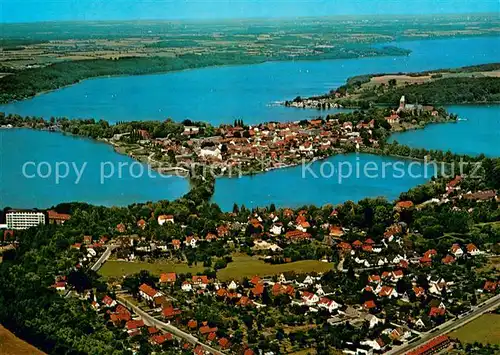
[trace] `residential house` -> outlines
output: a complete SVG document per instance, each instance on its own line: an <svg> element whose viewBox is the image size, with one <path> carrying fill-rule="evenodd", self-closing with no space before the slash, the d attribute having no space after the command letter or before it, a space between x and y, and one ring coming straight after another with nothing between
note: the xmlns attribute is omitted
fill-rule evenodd
<svg viewBox="0 0 500 355"><path fill-rule="evenodd" d="M174 223L174 216L172 215L159 215L157 219L159 225L164 225L166 223Z"/></svg>
<svg viewBox="0 0 500 355"><path fill-rule="evenodd" d="M176 273L172 272L170 273L163 273L160 275L159 282L163 284L174 284L176 281Z"/></svg>
<svg viewBox="0 0 500 355"><path fill-rule="evenodd" d="M457 258L461 257L464 253L460 246L461 245L454 243L456 244L453 244L450 250L450 253L454 255L453 256Z"/></svg>
<svg viewBox="0 0 500 355"><path fill-rule="evenodd" d="M184 292L188 292L192 291L192 286L190 282L186 281L184 281L181 286L181 288Z"/></svg>
<svg viewBox="0 0 500 355"><path fill-rule="evenodd" d="M469 255L474 256L482 254L482 252L473 244L471 243L466 246L467 252Z"/></svg>
<svg viewBox="0 0 500 355"><path fill-rule="evenodd" d="M159 297L163 295L161 292L156 290L152 287L146 284L142 284L139 288L139 295L144 299L151 302L153 301L155 297Z"/></svg>
<svg viewBox="0 0 500 355"><path fill-rule="evenodd" d="M364 319L369 323L369 328L371 329L375 327L376 325L385 323L384 322L384 320L377 317L371 314L367 314Z"/></svg>
<svg viewBox="0 0 500 355"><path fill-rule="evenodd" d="M381 297L393 298L397 298L398 297L398 293L397 292L393 287L387 286L382 286L382 287L378 294Z"/></svg>
<svg viewBox="0 0 500 355"><path fill-rule="evenodd" d="M303 304L307 306L311 306L315 305L319 302L320 298L315 294L307 291L303 291L301 295L302 301Z"/></svg>
<svg viewBox="0 0 500 355"><path fill-rule="evenodd" d="M112 308L116 306L117 304L117 302L109 296L107 294L102 300L102 304L106 306L107 307Z"/></svg>
<svg viewBox="0 0 500 355"><path fill-rule="evenodd" d="M335 303L335 301L325 297L322 297L317 304L319 308L322 308L328 310L330 314L331 313L341 307L340 306L336 301Z"/></svg>
<svg viewBox="0 0 500 355"><path fill-rule="evenodd" d="M498 282L494 281L486 281L483 290L484 288L484 291L492 293L496 292L496 290L498 286Z"/></svg>
<svg viewBox="0 0 500 355"><path fill-rule="evenodd" d="M205 289L209 283L209 280L207 276L203 275L199 276L192 276L192 282L193 286L203 289Z"/></svg>
<svg viewBox="0 0 500 355"><path fill-rule="evenodd" d="M274 223L270 229L270 233L276 236L281 235L281 234L283 231L283 224L280 222L276 222L278 223Z"/></svg>

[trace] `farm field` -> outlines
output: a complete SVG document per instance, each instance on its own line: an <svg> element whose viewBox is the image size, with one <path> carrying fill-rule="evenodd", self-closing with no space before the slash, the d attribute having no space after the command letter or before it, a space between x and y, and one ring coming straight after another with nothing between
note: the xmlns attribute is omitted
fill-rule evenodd
<svg viewBox="0 0 500 355"><path fill-rule="evenodd" d="M0 354L5 355L21 355L19 354L28 355L41 355L46 354L41 351L17 337L7 329L0 325Z"/></svg>
<svg viewBox="0 0 500 355"><path fill-rule="evenodd" d="M468 343L472 343L477 342L487 344L487 343L500 345L500 315L496 314L485 314L449 334L453 338L458 338L461 342Z"/></svg>
<svg viewBox="0 0 500 355"><path fill-rule="evenodd" d="M155 275L167 272L186 273L196 274L205 270L205 267L201 266L193 266L191 267L186 264L181 263L159 262L154 263L142 262L132 262L113 260L108 260L102 267L99 272L103 276L107 278L115 278L137 273L142 270L146 270Z"/></svg>
<svg viewBox="0 0 500 355"><path fill-rule="evenodd" d="M226 268L219 270L217 274L218 279L223 281L235 279L240 280L245 277L250 278L256 275L261 276L267 276L278 275L287 272L303 273L318 272L325 272L331 270L335 264L312 260L306 260L283 264L272 265L265 262L254 257L243 255L241 256L233 256L233 262L229 263Z"/></svg>
<svg viewBox="0 0 500 355"><path fill-rule="evenodd" d="M334 267L334 263L329 263L313 260L307 260L275 265L269 264L254 257L243 255L233 256L233 261L227 265L227 267L218 271L217 276L219 280L223 281L235 279L236 280L241 280L246 277L250 278L256 275L261 276L272 276L287 272L303 273L318 272L325 272L330 270ZM206 268L200 264L191 267L183 263L159 262L154 263L142 262L133 262L114 260L108 260L99 271L100 275L106 278L118 278L123 276L137 273L144 269L155 275L159 275L166 272L187 273L195 274L199 273L203 273Z"/></svg>

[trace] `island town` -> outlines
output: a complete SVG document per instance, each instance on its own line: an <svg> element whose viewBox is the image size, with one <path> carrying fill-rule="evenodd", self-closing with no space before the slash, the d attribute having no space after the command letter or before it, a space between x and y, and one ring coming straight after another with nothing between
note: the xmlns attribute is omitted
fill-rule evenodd
<svg viewBox="0 0 500 355"><path fill-rule="evenodd" d="M388 155L392 154L381 149L391 132L413 129L421 129L432 123L456 122L457 117L449 114L442 108L408 104L403 96L398 108L376 108L366 111L355 111L351 113L328 114L315 119L292 122L270 122L246 126L242 120L235 120L234 125L209 126L203 123L191 122L175 123L169 120L162 122L140 122L109 124L103 121L54 119L50 121L34 118L0 114L0 126L4 128L26 127L66 132L77 135L90 136L113 145L116 151L129 155L163 173L188 176L192 173L194 166L204 166L219 176L238 176L294 166L304 163L326 158L336 154L358 151Z"/></svg>

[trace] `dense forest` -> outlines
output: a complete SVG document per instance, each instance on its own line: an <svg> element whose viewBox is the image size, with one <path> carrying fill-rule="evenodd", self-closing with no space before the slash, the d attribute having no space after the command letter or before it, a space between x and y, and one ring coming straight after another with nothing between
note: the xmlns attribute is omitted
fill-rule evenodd
<svg viewBox="0 0 500 355"><path fill-rule="evenodd" d="M409 85L402 87L390 87L382 92L377 92L367 90L360 95L360 100L368 100L378 104L393 104L398 101L404 95L408 102L433 105L438 104L455 104L478 103L489 103L500 102L500 78L487 77L477 78L463 78L455 77L453 78L444 78L426 83Z"/></svg>
<svg viewBox="0 0 500 355"><path fill-rule="evenodd" d="M404 94L407 102L432 105L479 103L495 103L500 102L500 78L493 76L485 76L480 72L500 71L500 63L489 63L478 65L421 72L402 73L385 73L358 75L347 79L346 83L324 95L311 97L311 99L332 99L346 107L367 107L371 104L386 105L395 105ZM422 83L407 83L403 85L397 85L396 79L389 80L388 85L383 83L376 85L366 85L375 77L388 76L405 76L417 78L430 76L430 80Z"/></svg>

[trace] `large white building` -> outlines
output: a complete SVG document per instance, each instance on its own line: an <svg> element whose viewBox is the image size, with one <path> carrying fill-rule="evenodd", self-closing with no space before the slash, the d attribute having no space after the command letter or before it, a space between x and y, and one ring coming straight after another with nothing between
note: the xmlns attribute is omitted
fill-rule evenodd
<svg viewBox="0 0 500 355"><path fill-rule="evenodd" d="M39 211L25 210L11 210L6 213L6 218L7 228L16 230L27 229L31 227L36 226L40 224L45 224L45 214Z"/></svg>

